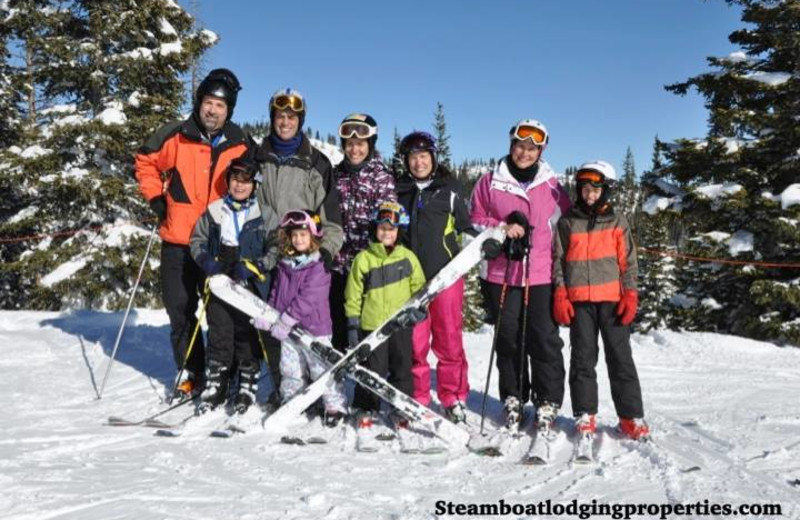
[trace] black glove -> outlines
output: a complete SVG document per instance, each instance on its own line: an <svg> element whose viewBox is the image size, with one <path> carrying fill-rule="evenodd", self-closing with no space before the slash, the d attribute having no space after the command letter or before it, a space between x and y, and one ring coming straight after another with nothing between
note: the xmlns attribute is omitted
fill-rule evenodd
<svg viewBox="0 0 800 520"><path fill-rule="evenodd" d="M222 273L223 269L223 265L219 262L206 253L202 253L197 257L196 262L207 275L211 276Z"/></svg>
<svg viewBox="0 0 800 520"><path fill-rule="evenodd" d="M246 281L256 276L256 274L251 270L248 267L243 261L238 261L235 265L233 269L233 279L239 281Z"/></svg>
<svg viewBox="0 0 800 520"><path fill-rule="evenodd" d="M399 313L396 317L396 322L399 327L404 328L409 328L426 319L428 315L427 310L423 307L410 307Z"/></svg>
<svg viewBox="0 0 800 520"><path fill-rule="evenodd" d="M530 225L526 216L519 211L513 211L507 216L506 221L509 224L516 224L521 226L524 230L523 236L519 238L513 239L507 237L504 242L503 247L503 251L509 260L518 261L523 260L528 253L530 246L530 241L529 237L531 229Z"/></svg>
<svg viewBox="0 0 800 520"><path fill-rule="evenodd" d="M488 260L492 260L498 257L503 251L503 247L501 243L497 240L493 238L488 238L481 246L481 250L483 258Z"/></svg>
<svg viewBox="0 0 800 520"><path fill-rule="evenodd" d="M151 209L157 216L159 220L159 223L163 222L166 218L167 212L167 205L165 197L162 195L158 195L160 196L155 197L149 201L149 205Z"/></svg>
<svg viewBox="0 0 800 520"><path fill-rule="evenodd" d="M357 318L348 318L348 345L351 349L355 347L359 344L360 340L360 335L359 331L360 327L360 320Z"/></svg>
<svg viewBox="0 0 800 520"><path fill-rule="evenodd" d="M321 259L326 270L329 271L332 269L333 263L333 258L330 252L326 249L320 248L319 253L320 251Z"/></svg>

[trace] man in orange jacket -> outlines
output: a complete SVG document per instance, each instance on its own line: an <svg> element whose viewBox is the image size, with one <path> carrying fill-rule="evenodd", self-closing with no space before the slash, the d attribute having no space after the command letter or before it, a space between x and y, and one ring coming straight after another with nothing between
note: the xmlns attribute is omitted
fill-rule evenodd
<svg viewBox="0 0 800 520"><path fill-rule="evenodd" d="M230 121L241 85L235 75L228 69L215 69L198 85L191 116L183 121L174 121L163 126L138 150L135 160L135 169L141 192L159 219L162 248L160 269L162 289L162 299L170 320L172 349L177 367L183 366L189 342L197 324L195 314L205 278L204 273L191 257L189 247L190 237L195 224L210 202L222 197L227 191L224 173L232 159L239 157L247 151L250 141L241 128ZM204 384L205 361L202 335L198 335L184 370L179 374L178 391L185 395L194 395L201 391Z"/></svg>

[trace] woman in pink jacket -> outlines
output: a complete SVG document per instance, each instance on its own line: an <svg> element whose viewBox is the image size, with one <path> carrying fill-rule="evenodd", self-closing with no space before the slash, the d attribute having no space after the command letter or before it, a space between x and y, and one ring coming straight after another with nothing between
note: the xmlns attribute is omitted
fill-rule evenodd
<svg viewBox="0 0 800 520"><path fill-rule="evenodd" d="M499 376L499 395L504 404L506 424L510 429L517 429L523 405L531 398L537 409L537 425L554 421L563 400L565 372L562 352L563 344L551 312L552 290L552 247L557 220L571 207L568 193L560 184L550 166L541 157L550 137L544 125L536 120L527 119L519 122L510 131L510 152L499 163L494 171L486 174L479 180L473 192L471 204L471 221L478 228L508 223L505 254L489 261L481 275L484 297L490 315L499 326L496 331L497 365ZM530 362L530 378L527 363L520 362L523 357ZM519 349L523 336L525 356ZM528 305L524 306L526 292ZM502 310L500 303L504 292Z"/></svg>

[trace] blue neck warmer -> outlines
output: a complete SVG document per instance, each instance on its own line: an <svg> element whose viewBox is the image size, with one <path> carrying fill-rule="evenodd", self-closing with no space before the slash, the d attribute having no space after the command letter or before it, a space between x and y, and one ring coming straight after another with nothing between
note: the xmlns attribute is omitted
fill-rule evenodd
<svg viewBox="0 0 800 520"><path fill-rule="evenodd" d="M270 133L268 137L274 151L279 157L283 158L295 155L302 142L302 133L299 131L292 139L285 141L280 138L274 133Z"/></svg>

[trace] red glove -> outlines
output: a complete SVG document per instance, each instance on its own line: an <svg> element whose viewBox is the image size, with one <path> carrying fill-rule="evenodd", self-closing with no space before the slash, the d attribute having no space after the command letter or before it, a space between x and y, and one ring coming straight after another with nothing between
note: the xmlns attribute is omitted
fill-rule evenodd
<svg viewBox="0 0 800 520"><path fill-rule="evenodd" d="M624 291L622 298L618 303L615 311L620 318L621 325L630 325L633 321L637 312L638 302L638 291L632 289Z"/></svg>
<svg viewBox="0 0 800 520"><path fill-rule="evenodd" d="M553 302L553 312L556 322L563 325L569 325L574 317L574 308L568 297L566 287L558 287L554 293Z"/></svg>

